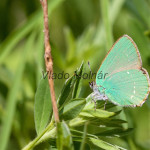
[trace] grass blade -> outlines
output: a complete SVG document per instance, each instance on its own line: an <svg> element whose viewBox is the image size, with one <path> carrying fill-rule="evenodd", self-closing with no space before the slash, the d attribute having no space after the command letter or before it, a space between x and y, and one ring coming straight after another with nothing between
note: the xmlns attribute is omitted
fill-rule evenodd
<svg viewBox="0 0 150 150"><path fill-rule="evenodd" d="M33 45L32 42L33 44L34 36L36 35L32 34L29 39L24 50L23 54L21 58L21 61L18 67L15 79L14 78L14 82L11 89L10 90L8 94L7 101L6 109L6 113L2 123L1 135L0 140L1 138L0 143L0 150L4 150L6 149L10 134L15 111L17 102L17 95L21 84L21 80L23 73L25 67L26 57L28 53L31 49L31 45Z"/></svg>
<svg viewBox="0 0 150 150"><path fill-rule="evenodd" d="M110 18L109 13L109 0L101 0L101 3L102 17L105 28L106 37L107 49L110 49L113 43L112 27L111 24L110 20L109 16Z"/></svg>
<svg viewBox="0 0 150 150"><path fill-rule="evenodd" d="M87 123L85 123L84 128L83 136L82 141L80 148L80 150L84 150L86 138L87 130Z"/></svg>
<svg viewBox="0 0 150 150"><path fill-rule="evenodd" d="M67 61L70 62L71 62L75 55L75 51L76 49L75 44L75 40L73 35L70 29L69 28L65 28L65 32L66 44L68 46L67 49L67 54L66 58L67 56Z"/></svg>
<svg viewBox="0 0 150 150"><path fill-rule="evenodd" d="M31 16L31 18L20 27L10 34L10 36L0 45L0 49L2 50L0 54L0 63L4 62L3 61L7 56L13 49L18 42L27 35L30 31L36 27L37 27L38 24L41 25L42 13L40 9L39 11L38 11L34 14ZM51 13L58 5L64 1L65 0L56 0L54 1L50 1L49 6L48 4L49 14L51 14Z"/></svg>

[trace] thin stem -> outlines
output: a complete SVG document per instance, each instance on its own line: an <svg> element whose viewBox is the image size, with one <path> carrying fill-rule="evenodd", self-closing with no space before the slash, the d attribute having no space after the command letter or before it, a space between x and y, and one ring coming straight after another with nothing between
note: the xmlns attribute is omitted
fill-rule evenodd
<svg viewBox="0 0 150 150"><path fill-rule="evenodd" d="M49 40L49 33L48 18L48 5L47 0L42 0L40 1L43 8L44 20L44 35L45 51L45 60L46 70L48 74L48 80L50 89L51 97L53 108L54 115L55 121L55 122L59 122L59 118L57 105L56 100L54 86L54 82L52 77L53 73L53 61L51 53L51 48Z"/></svg>
<svg viewBox="0 0 150 150"><path fill-rule="evenodd" d="M85 123L84 128L83 136L82 141L80 148L80 150L84 150L85 146L86 139L87 129L87 124L89 123Z"/></svg>
<svg viewBox="0 0 150 150"><path fill-rule="evenodd" d="M56 132L56 130L52 130L55 128L54 121L51 121L49 125L45 128L43 132L39 135L32 141L21 150L30 150L32 149L37 145L43 141L45 141L50 138L54 136L51 134ZM74 119L76 121L72 121L72 123L70 123L70 127L78 126L78 125L83 123L83 124L87 121L85 120L81 120L83 119L78 120ZM87 103L90 104L91 99L91 95L89 95L86 99ZM50 132L51 130L50 136L44 136L49 132Z"/></svg>
<svg viewBox="0 0 150 150"><path fill-rule="evenodd" d="M38 142L46 132L52 129L54 125L52 121L39 136L38 136L32 141L21 150L30 150L35 147L35 144L36 146Z"/></svg>

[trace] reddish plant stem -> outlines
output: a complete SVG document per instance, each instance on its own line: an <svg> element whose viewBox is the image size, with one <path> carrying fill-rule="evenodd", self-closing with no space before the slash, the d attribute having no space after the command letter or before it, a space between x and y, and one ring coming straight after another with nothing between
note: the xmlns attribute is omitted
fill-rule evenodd
<svg viewBox="0 0 150 150"><path fill-rule="evenodd" d="M49 33L48 18L48 5L47 0L40 0L41 4L43 8L44 20L44 36L45 52L45 60L46 70L48 74L48 79L50 90L52 103L53 107L53 111L55 120L55 122L59 122L59 118L57 105L56 100L54 86L54 82L52 77L53 73L53 61L51 53L51 48L49 40Z"/></svg>

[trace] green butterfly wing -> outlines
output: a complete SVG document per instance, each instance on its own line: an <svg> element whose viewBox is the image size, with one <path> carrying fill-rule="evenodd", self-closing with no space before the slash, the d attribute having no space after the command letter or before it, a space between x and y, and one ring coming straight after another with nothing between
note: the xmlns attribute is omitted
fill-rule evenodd
<svg viewBox="0 0 150 150"><path fill-rule="evenodd" d="M149 92L148 79L147 73L146 70L142 70L132 69L131 70L127 70L119 72L118 72L107 78L106 79L103 83L105 85L106 91L105 89L105 94L107 95L111 102L121 106L140 106L143 104L147 97Z"/></svg>
<svg viewBox="0 0 150 150"><path fill-rule="evenodd" d="M146 70L142 68L142 63L141 59L140 54L136 45L132 39L127 35L123 35L120 39L119 38L108 53L99 69L97 73L96 80L96 84L98 87L100 92L104 92L104 88L105 89L105 93L108 97L110 101L121 106L138 106L143 104L143 103L147 97L150 91L150 85L149 78L148 74Z"/></svg>

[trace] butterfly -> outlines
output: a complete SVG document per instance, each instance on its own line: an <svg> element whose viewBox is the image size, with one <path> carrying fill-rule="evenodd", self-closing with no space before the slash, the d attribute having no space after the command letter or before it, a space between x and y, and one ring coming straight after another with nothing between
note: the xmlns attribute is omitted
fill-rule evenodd
<svg viewBox="0 0 150 150"><path fill-rule="evenodd" d="M135 43L132 39L132 38L127 35L124 35L118 39L109 51L108 53L101 64L96 76L96 82L92 82L91 81L90 86L93 90L92 97L92 99L97 100L97 99L106 101L108 100L116 105L118 105L124 107L131 107L142 106L142 105L146 100L147 99L150 92L150 82L148 73L146 69L142 68L142 62L140 54L138 49Z"/></svg>

